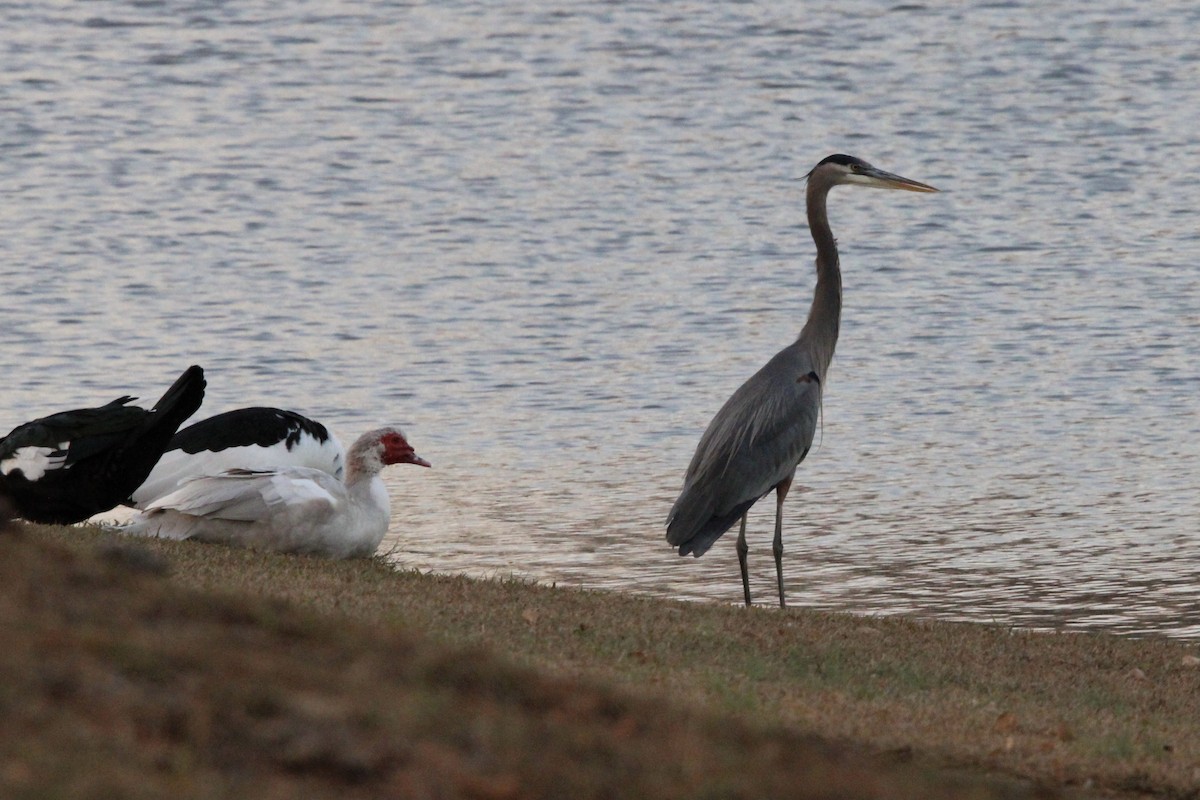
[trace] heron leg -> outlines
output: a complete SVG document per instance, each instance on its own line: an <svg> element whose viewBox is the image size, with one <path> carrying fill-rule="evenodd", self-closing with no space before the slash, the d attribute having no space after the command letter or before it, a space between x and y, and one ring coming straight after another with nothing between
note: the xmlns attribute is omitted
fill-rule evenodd
<svg viewBox="0 0 1200 800"><path fill-rule="evenodd" d="M748 546L746 540L746 533L747 515L744 513L741 519L739 536L737 542L736 548L739 561L744 593L746 607L751 605L751 597L749 588L748 577L747 560Z"/></svg>
<svg viewBox="0 0 1200 800"><path fill-rule="evenodd" d="M776 565L779 599L781 608L786 608L782 563L783 546L782 539L782 512L784 500L791 486L792 478L789 477L776 486L777 501L775 533L773 543L773 551Z"/></svg>

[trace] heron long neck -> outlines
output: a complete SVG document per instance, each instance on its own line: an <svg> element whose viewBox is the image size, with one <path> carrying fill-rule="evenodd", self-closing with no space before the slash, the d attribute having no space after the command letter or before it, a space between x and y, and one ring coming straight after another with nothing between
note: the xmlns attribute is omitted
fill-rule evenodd
<svg viewBox="0 0 1200 800"><path fill-rule="evenodd" d="M816 265L817 279L812 306L807 320L796 342L809 350L822 382L832 359L838 336L842 301L841 294L842 285L836 241L829 226L826 210L826 198L831 185L822 181L810 181L807 190L806 202L809 227L817 249Z"/></svg>

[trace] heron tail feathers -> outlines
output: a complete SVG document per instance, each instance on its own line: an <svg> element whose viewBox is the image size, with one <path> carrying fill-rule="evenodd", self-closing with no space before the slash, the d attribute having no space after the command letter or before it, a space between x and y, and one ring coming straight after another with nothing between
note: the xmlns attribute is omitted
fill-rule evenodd
<svg viewBox="0 0 1200 800"><path fill-rule="evenodd" d="M737 505L727 513L719 516L715 515L702 522L694 531L688 531L680 524L684 519L683 515L674 515L668 524L667 539L669 543L678 546L679 555L690 555L700 557L730 528L741 519L758 498Z"/></svg>

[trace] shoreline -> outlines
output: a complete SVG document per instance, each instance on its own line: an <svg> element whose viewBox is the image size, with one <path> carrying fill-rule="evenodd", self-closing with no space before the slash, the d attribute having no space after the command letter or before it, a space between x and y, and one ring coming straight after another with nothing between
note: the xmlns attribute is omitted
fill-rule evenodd
<svg viewBox="0 0 1200 800"><path fill-rule="evenodd" d="M984 785L981 796L1193 797L1200 775L1200 646L1186 641L1077 632L1054 633L1014 630L971 623L922 621L898 617L858 617L844 613L674 601L508 580L482 580L395 570L381 558L340 562L260 553L192 543L122 539L89 527L18 526L15 538L25 547L114 564L152 580L158 591L280 609L350 629L417 637L435 647L476 654L556 682L593 687L748 730L752 736L814 737L844 758L883 759L874 769L933 774L934 785L964 779ZM854 771L836 772L836 780L854 780ZM875 796L891 796L901 790L894 786Z"/></svg>

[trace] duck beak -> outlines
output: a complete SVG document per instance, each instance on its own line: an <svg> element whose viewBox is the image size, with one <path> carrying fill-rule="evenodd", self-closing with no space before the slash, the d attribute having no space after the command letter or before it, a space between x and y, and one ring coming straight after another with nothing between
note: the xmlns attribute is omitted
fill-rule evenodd
<svg viewBox="0 0 1200 800"><path fill-rule="evenodd" d="M425 467L432 467L431 463L417 455L414 451L402 457L401 463L407 463Z"/></svg>

